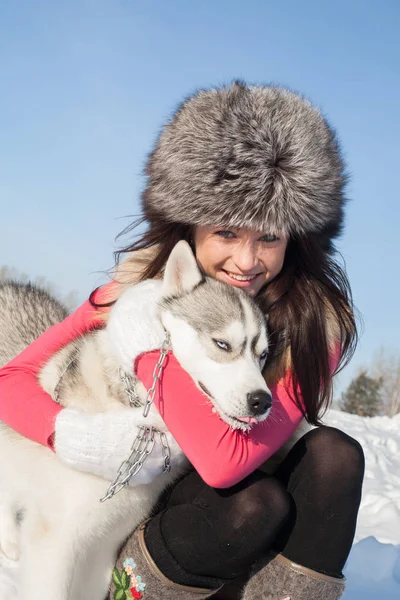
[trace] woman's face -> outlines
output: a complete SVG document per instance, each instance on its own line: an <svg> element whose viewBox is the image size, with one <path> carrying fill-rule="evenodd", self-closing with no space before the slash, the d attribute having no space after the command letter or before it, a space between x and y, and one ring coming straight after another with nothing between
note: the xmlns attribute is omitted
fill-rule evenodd
<svg viewBox="0 0 400 600"><path fill-rule="evenodd" d="M243 228L233 228L225 229L221 227L198 226L194 229L193 238L195 247L196 257L200 267L206 274L235 287L240 287L250 295L255 296L265 284L278 275L283 265L288 240L283 236L274 236Z"/></svg>

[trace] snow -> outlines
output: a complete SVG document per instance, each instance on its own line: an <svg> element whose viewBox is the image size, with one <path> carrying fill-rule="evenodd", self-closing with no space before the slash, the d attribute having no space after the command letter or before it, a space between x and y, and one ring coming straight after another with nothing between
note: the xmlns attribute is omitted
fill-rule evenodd
<svg viewBox="0 0 400 600"><path fill-rule="evenodd" d="M358 440L363 446L366 458L366 475L355 540L345 571L347 587L343 600L400 600L400 414L392 418L384 417L364 418L331 409L324 419L325 424L339 428ZM0 556L0 600L16 600L17 564Z"/></svg>
<svg viewBox="0 0 400 600"><path fill-rule="evenodd" d="M359 441L364 449L366 464L365 480L355 539L345 570L347 585L343 600L399 600L400 596L400 414L392 418L386 417L363 418L331 409L323 421L327 424L341 429Z"/></svg>
<svg viewBox="0 0 400 600"><path fill-rule="evenodd" d="M378 600L382 598L393 600L400 598L400 545L384 544L377 541L375 537L371 536L360 541L353 546L345 572L348 581L346 592L343 596L344 600Z"/></svg>

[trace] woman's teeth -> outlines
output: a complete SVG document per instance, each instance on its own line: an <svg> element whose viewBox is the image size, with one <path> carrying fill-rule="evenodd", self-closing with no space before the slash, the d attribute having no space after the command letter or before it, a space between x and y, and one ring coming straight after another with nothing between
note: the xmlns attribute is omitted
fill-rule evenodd
<svg viewBox="0 0 400 600"><path fill-rule="evenodd" d="M256 278L258 276L256 275L245 276L243 275L238 275L227 271L227 274L232 278L239 281L250 281Z"/></svg>

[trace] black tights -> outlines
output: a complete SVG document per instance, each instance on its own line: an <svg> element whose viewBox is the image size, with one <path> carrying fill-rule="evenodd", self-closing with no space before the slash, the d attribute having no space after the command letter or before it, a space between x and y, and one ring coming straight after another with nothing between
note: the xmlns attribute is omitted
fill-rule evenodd
<svg viewBox="0 0 400 600"><path fill-rule="evenodd" d="M306 434L293 448L272 477L258 471L230 489L214 489L205 484L196 472L192 472L177 483L170 494L166 507L151 520L146 529L146 540L150 553L164 574L177 583L196 586L216 586L243 573L258 558L271 549L281 552L295 562L317 571L335 576L340 576L353 541L364 473L364 456L361 446L357 441L335 428L321 427Z"/></svg>

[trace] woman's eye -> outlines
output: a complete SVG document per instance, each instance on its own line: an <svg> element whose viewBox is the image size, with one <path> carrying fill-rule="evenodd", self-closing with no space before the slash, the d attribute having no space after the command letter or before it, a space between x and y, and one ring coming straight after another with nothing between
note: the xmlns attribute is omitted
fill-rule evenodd
<svg viewBox="0 0 400 600"><path fill-rule="evenodd" d="M266 235L261 238L262 240L263 241L269 243L279 241L280 238L274 235Z"/></svg>
<svg viewBox="0 0 400 600"><path fill-rule="evenodd" d="M219 230L221 231L217 231L216 234L217 235L226 239L235 237L235 234L232 232L228 230Z"/></svg>
<svg viewBox="0 0 400 600"><path fill-rule="evenodd" d="M213 341L217 346L225 351L229 352L231 351L231 347L230 344L222 340L220 340L214 339Z"/></svg>

